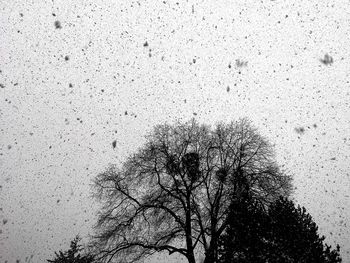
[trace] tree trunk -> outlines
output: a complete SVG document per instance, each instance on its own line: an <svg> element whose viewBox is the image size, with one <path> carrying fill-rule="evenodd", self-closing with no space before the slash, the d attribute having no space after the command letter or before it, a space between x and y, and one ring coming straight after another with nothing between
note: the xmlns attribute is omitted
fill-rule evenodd
<svg viewBox="0 0 350 263"><path fill-rule="evenodd" d="M210 242L210 244L209 249L204 253L206 253L204 261L204 263L217 263L217 238L214 236L213 236Z"/></svg>
<svg viewBox="0 0 350 263"><path fill-rule="evenodd" d="M189 263L196 263L195 260L193 243L192 239L191 212L190 193L191 192L188 192L186 200L187 202L186 221L186 235L187 253L187 258Z"/></svg>
<svg viewBox="0 0 350 263"><path fill-rule="evenodd" d="M194 255L193 250L189 251L188 250L187 258L189 263L196 263Z"/></svg>

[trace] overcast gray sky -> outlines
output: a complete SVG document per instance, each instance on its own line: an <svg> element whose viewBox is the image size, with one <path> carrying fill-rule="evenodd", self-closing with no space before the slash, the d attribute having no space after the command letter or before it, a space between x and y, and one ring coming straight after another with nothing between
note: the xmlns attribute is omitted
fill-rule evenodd
<svg viewBox="0 0 350 263"><path fill-rule="evenodd" d="M143 136L156 124L167 121L196 119L209 125L221 120L229 121L245 116L250 118L258 129L275 145L278 162L294 176L295 200L306 207L331 245L337 243L341 245L344 262L350 261L350 160L350 89L349 80L350 58L350 1L327 1L257 0L231 1L117 0L54 0L48 1L0 0L0 232L0 262L32 261L41 262L52 256L55 250L68 248L70 240L78 233L86 239L95 221L96 204L89 198L91 180L110 163L119 163L144 141ZM320 61L328 54L334 62L326 65ZM165 259L161 256L150 260L154 262ZM115 139L117 144L114 150L111 144ZM242 63L241 68L236 65L237 59Z"/></svg>

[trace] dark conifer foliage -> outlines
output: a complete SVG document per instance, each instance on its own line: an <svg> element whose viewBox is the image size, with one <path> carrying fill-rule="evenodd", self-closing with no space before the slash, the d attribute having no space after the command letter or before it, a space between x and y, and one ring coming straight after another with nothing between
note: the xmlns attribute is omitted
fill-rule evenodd
<svg viewBox="0 0 350 263"><path fill-rule="evenodd" d="M333 262L331 263L342 262L339 253L339 245L336 250L332 250L331 247L324 243L325 237L318 234L318 228L316 224L313 220L310 214L306 211L305 207L296 206L292 201L281 197L280 199L273 203L269 209L270 226L271 232L269 237L272 250L278 252L273 256L281 260L285 258L293 261L290 262L308 262L312 263ZM283 251L283 253L279 253L278 251Z"/></svg>
<svg viewBox="0 0 350 263"><path fill-rule="evenodd" d="M220 254L219 258L221 263L229 263L238 262L242 263L249 262L263 263L268 262L285 263L289 262L306 263L337 263L342 262L339 252L340 248L333 249L324 242L325 237L318 234L318 227L304 207L296 207L293 201L287 199L282 197L271 204L266 212L263 207L249 197L239 202L234 201L230 207L229 226L220 241Z"/></svg>
<svg viewBox="0 0 350 263"><path fill-rule="evenodd" d="M52 260L47 260L48 262L53 263L90 263L94 262L94 256L90 254L82 255L78 252L80 252L83 250L82 246L78 244L81 239L78 235L72 241L71 240L70 249L65 252L59 251L60 252L55 252L55 258Z"/></svg>
<svg viewBox="0 0 350 263"><path fill-rule="evenodd" d="M265 262L265 256L268 252L265 237L268 230L267 228L268 224L268 217L264 210L263 206L250 198L247 198L241 201L235 200L230 207L230 213L228 217L228 226L225 233L219 243L219 262L239 262L243 263L254 262L258 263Z"/></svg>

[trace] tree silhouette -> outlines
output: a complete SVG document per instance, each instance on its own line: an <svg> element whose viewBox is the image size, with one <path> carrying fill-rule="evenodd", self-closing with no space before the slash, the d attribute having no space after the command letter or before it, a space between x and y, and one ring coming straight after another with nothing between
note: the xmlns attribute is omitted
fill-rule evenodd
<svg viewBox="0 0 350 263"><path fill-rule="evenodd" d="M69 250L65 252L59 251L60 252L55 252L55 258L52 260L47 260L48 262L53 263L90 263L94 262L94 258L92 254L87 254L82 256L79 252L83 250L82 246L77 244L82 240L79 236L76 236L71 242Z"/></svg>
<svg viewBox="0 0 350 263"><path fill-rule="evenodd" d="M97 223L95 227L96 233L91 245L96 249L100 259L107 261L114 259L121 259L125 262L134 262L158 251L166 251L170 253L178 253L186 257L189 263L195 263L195 251L204 252L206 263L216 262L218 255L218 241L227 225L228 209L232 199L239 199L248 188L253 199L262 204L270 203L281 195L287 196L291 189L291 178L281 171L274 160L273 147L257 131L246 118L227 124L221 123L212 128L206 125L200 125L194 120L184 123L158 125L148 136L145 145L132 155L119 167L113 165L97 176L94 182L95 196L102 204Z"/></svg>
<svg viewBox="0 0 350 263"><path fill-rule="evenodd" d="M229 215L229 224L225 232L220 241L220 262L223 263L241 262L239 263L252 262L261 263L265 262L288 263L286 262L311 263L337 263L341 262L341 258L339 254L339 246L333 251L329 245L323 243L325 237L318 234L318 227L304 207L296 207L292 201L285 198L281 197L269 206L268 212L263 207L248 198L238 204L233 202Z"/></svg>
<svg viewBox="0 0 350 263"><path fill-rule="evenodd" d="M266 254L268 253L266 241L266 235L268 231L268 216L263 205L259 202L255 201L248 195L240 200L233 200L227 220L228 220L228 225L219 241L219 262L225 263L230 262L251 263L249 262L259 263L266 262Z"/></svg>

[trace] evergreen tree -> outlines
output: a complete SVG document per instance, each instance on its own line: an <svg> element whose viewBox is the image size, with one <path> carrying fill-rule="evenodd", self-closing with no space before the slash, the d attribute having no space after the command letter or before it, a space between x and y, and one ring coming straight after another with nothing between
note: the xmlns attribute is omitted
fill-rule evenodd
<svg viewBox="0 0 350 263"><path fill-rule="evenodd" d="M230 213L228 218L229 224L224 235L220 240L219 257L219 262L233 262L248 263L250 262L261 263L265 262L265 256L267 252L267 249L265 237L267 232L268 219L263 207L258 203L249 198L241 201L234 201L230 207Z"/></svg>
<svg viewBox="0 0 350 263"><path fill-rule="evenodd" d="M325 237L318 234L318 227L304 207L296 206L291 200L281 197L269 207L268 214L270 220L269 225L270 232L268 236L271 254L275 258L279 260L278 262L286 262L325 263L335 263L342 262L339 253L340 250L338 245L336 250L332 250L331 247L324 243Z"/></svg>
<svg viewBox="0 0 350 263"><path fill-rule="evenodd" d="M337 249L333 249L324 242L325 237L318 234L318 227L304 207L296 207L294 203L286 198L281 197L269 206L266 212L264 207L255 202L250 198L246 198L238 202L234 201L230 207L229 224L225 233L220 240L220 262L225 263L232 263L236 262L245 263L251 262L260 263L266 262L281 263L295 262L300 263L339 263L342 261L339 253L340 249L338 244Z"/></svg>
<svg viewBox="0 0 350 263"><path fill-rule="evenodd" d="M59 251L60 252L55 252L55 259L51 260L47 260L48 262L53 263L91 263L95 260L94 259L93 255L89 254L85 255L81 255L79 252L83 250L82 246L77 244L82 240L79 236L76 236L71 242L69 250L65 252Z"/></svg>

